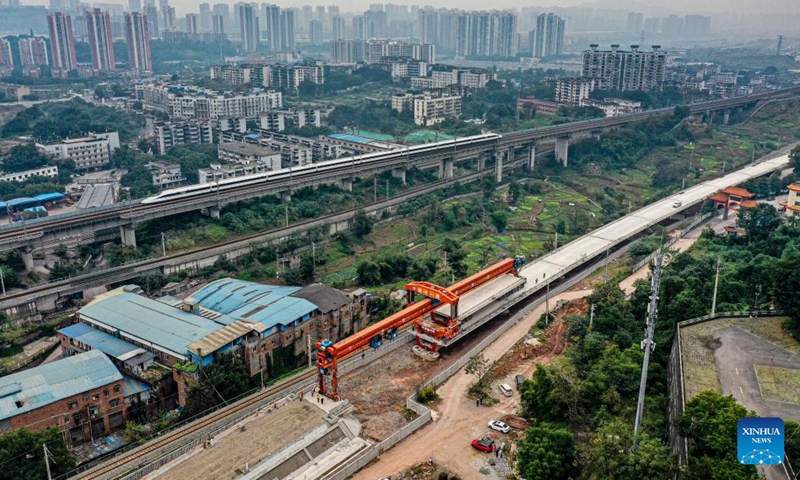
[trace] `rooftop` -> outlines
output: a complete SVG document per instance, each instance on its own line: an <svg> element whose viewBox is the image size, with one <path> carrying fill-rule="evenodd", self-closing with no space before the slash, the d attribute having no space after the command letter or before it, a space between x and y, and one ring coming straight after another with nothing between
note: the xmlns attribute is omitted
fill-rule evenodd
<svg viewBox="0 0 800 480"><path fill-rule="evenodd" d="M105 354L98 350L93 350L88 352L43 365L0 378L0 420L10 418L39 408L60 400L122 380L122 376Z"/></svg>
<svg viewBox="0 0 800 480"><path fill-rule="evenodd" d="M127 360L145 352L145 350L136 346L83 323L78 323L56 331L70 338L73 338L90 347L101 351L111 357L117 358L121 361Z"/></svg>
<svg viewBox="0 0 800 480"><path fill-rule="evenodd" d="M756 195L752 193L745 189L740 187L728 187L720 191L723 193L736 196L748 198L754 197Z"/></svg>
<svg viewBox="0 0 800 480"><path fill-rule="evenodd" d="M79 311L80 318L89 322L93 322L136 338L140 341L156 345L169 350L177 355L185 356L188 346L222 327L222 325L213 321L154 300L118 288L98 297Z"/></svg>
<svg viewBox="0 0 800 480"><path fill-rule="evenodd" d="M252 144L233 142L228 142L224 143L220 143L218 148L221 152L222 150L239 154L248 155L264 156L272 154L271 150L264 147L257 146Z"/></svg>
<svg viewBox="0 0 800 480"><path fill-rule="evenodd" d="M316 305L318 310L323 313L328 313L331 311L336 310L350 303L350 299L347 295L340 291L322 284L314 284L291 294L292 297L303 298Z"/></svg>
<svg viewBox="0 0 800 480"><path fill-rule="evenodd" d="M271 327L279 324L288 325L317 309L316 305L302 298L297 298L290 295L301 289L297 287L266 285L229 278L224 278L211 283L195 293L190 300L196 301L204 308L228 315L238 320L247 320L260 323L267 327Z"/></svg>

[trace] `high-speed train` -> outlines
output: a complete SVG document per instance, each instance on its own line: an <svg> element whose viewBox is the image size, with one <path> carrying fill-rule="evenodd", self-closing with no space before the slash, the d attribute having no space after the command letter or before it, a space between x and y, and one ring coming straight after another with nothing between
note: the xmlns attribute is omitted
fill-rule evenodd
<svg viewBox="0 0 800 480"><path fill-rule="evenodd" d="M485 144L503 137L498 134L491 133L413 146L403 149L399 149L318 162L300 167L289 168L224 180L218 182L168 189L141 201L142 204L151 204L178 199L189 198L200 196L214 192L223 192L245 186L300 177L304 175L335 170L345 167L353 167L366 166L402 155L409 155L430 152L443 151L450 147L467 146L471 144Z"/></svg>

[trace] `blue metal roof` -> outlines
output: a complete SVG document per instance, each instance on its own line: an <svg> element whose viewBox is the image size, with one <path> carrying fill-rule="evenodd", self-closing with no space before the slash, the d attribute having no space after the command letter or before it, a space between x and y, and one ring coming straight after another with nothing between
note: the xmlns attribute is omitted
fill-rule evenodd
<svg viewBox="0 0 800 480"><path fill-rule="evenodd" d="M192 295L192 299L198 301L203 308L228 315L236 320L246 320L258 322L268 327L272 327L276 325L288 325L307 316L317 309L316 305L304 299L290 296L294 292L299 291L299 287L293 287L266 285L234 279L226 278L211 283Z"/></svg>
<svg viewBox="0 0 800 480"><path fill-rule="evenodd" d="M79 311L80 318L90 323L96 322L118 331L121 338L134 337L142 343L155 345L179 355L185 356L189 345L222 327L219 323L148 298L129 292L121 292L111 296L97 299Z"/></svg>
<svg viewBox="0 0 800 480"><path fill-rule="evenodd" d="M128 376L123 376L123 381L122 385L123 393L124 397L129 397L138 393L148 392L151 388L145 383Z"/></svg>
<svg viewBox="0 0 800 480"><path fill-rule="evenodd" d="M0 202L0 210L3 210L7 209L8 205L6 202Z"/></svg>
<svg viewBox="0 0 800 480"><path fill-rule="evenodd" d="M44 202L62 200L66 198L64 194L60 193L50 193L46 194L43 194L33 197L37 200Z"/></svg>
<svg viewBox="0 0 800 480"><path fill-rule="evenodd" d="M367 138L359 136L349 134L339 133L329 134L329 137L336 139L353 142L355 143L366 144L374 141L374 140Z"/></svg>
<svg viewBox="0 0 800 480"><path fill-rule="evenodd" d="M17 198L7 201L7 205L11 207L15 207L20 205L35 204L39 202L37 199L28 197L23 197L21 198Z"/></svg>
<svg viewBox="0 0 800 480"><path fill-rule="evenodd" d="M144 352L145 350L132 344L82 323L78 323L56 331L70 338L73 338L90 347L101 351L112 357L116 358L122 361L126 360Z"/></svg>
<svg viewBox="0 0 800 480"><path fill-rule="evenodd" d="M117 381L122 380L122 376L106 355L97 349L82 354L73 356L0 378L0 420L7 419L42 407L57 401L63 400L84 392L99 388Z"/></svg>

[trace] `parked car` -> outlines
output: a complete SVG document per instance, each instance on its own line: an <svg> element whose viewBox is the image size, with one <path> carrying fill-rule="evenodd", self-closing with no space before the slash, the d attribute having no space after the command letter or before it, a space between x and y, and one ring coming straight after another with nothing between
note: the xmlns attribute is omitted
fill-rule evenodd
<svg viewBox="0 0 800 480"><path fill-rule="evenodd" d="M494 430L504 433L509 433L510 429L510 426L500 421L494 420L493 420L488 423L488 427Z"/></svg>
<svg viewBox="0 0 800 480"><path fill-rule="evenodd" d="M517 390L519 390L521 386L525 379L526 378L522 375L517 375L516 374L515 379Z"/></svg>
<svg viewBox="0 0 800 480"><path fill-rule="evenodd" d="M673 208L677 208L682 206L682 202L678 201L676 201L672 204Z"/></svg>
<svg viewBox="0 0 800 480"><path fill-rule="evenodd" d="M510 386L506 384L499 384L498 387L502 394L507 397L511 397L513 394L513 392Z"/></svg>
<svg viewBox="0 0 800 480"><path fill-rule="evenodd" d="M474 439L471 444L475 448L483 452L490 453L494 451L494 440L488 437L484 437L480 439Z"/></svg>

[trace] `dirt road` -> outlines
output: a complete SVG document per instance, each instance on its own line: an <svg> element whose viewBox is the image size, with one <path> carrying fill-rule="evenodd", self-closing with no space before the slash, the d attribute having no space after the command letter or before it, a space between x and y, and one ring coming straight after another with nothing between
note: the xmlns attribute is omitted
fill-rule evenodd
<svg viewBox="0 0 800 480"><path fill-rule="evenodd" d="M507 414L515 413L520 403L519 396L515 390L513 397L504 397L498 394L500 401L497 405L477 407L466 395L469 385L475 380L462 369L438 389L440 399L433 412L434 421L401 442L354 476L354 480L371 480L396 475L412 466L431 458L462 479L496 479L493 470L485 468L492 455L479 452L470 446L471 441L489 432L486 424L493 419L498 419ZM519 323L510 329L483 351L484 357L491 361L496 361L527 333L536 320L545 312L543 305L529 314ZM625 291L632 291L633 282L640 278L647 278L649 271L647 266L620 282L620 287ZM701 230L697 229L676 243L673 248L683 251L689 248L698 238ZM530 377L535 367L534 362L525 362L506 377L511 386L514 375L520 374ZM587 290L568 291L550 300L554 303L560 300L572 300L590 295L593 291ZM715 230L723 228L720 221L711 221ZM502 434L493 432L502 438Z"/></svg>
<svg viewBox="0 0 800 480"><path fill-rule="evenodd" d="M479 471L491 457L472 448L470 442L488 432L487 423L506 414L515 413L519 403L519 395L515 392L513 397L504 397L498 394L501 402L491 407L477 407L465 394L474 379L465 373L462 369L438 389L440 400L434 411L434 422L426 426L381 456L379 460L357 473L353 478L357 480L372 480L396 474L431 457L463 480L497 478ZM544 313L544 306L540 306L504 334L483 351L484 357L492 361L497 360L529 331L534 322ZM590 294L590 290L563 293L550 301L580 299ZM529 367L532 373L532 363Z"/></svg>

